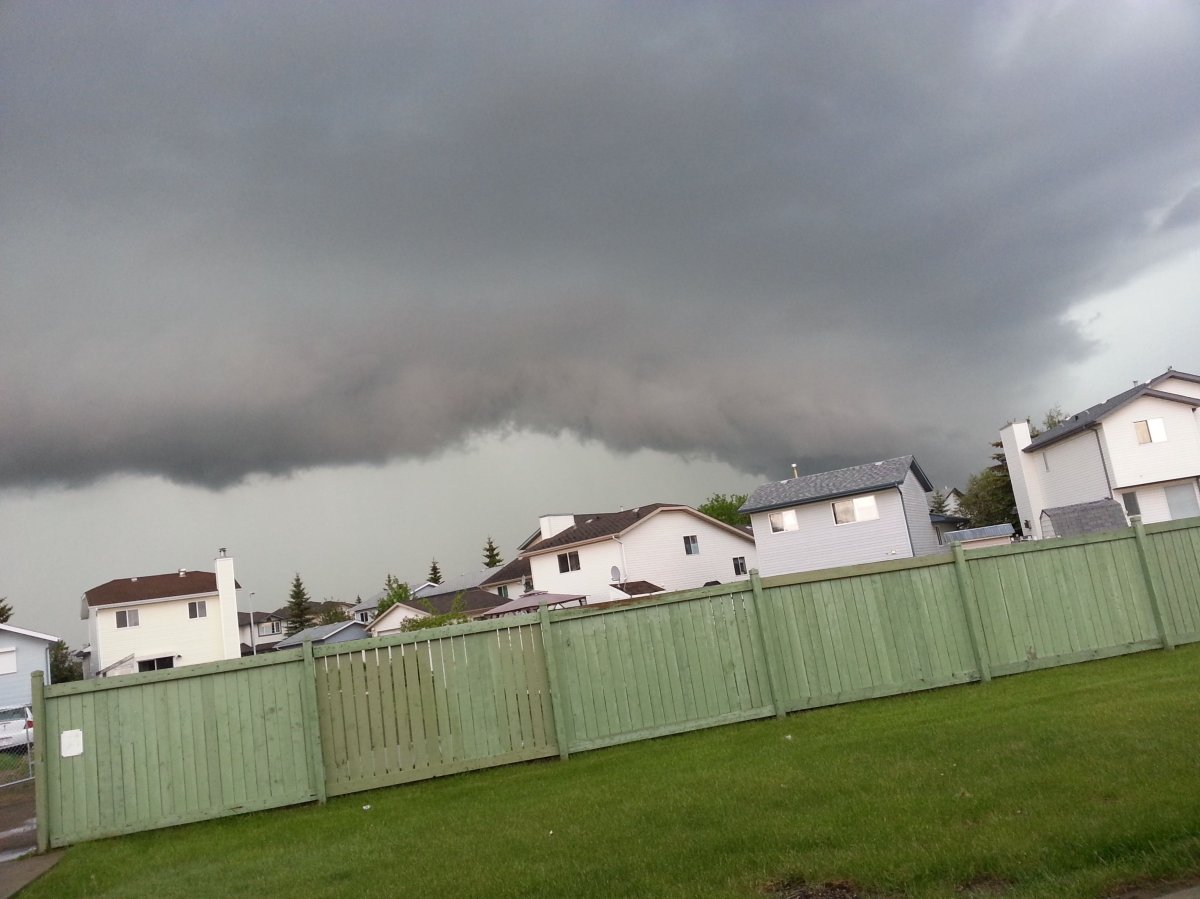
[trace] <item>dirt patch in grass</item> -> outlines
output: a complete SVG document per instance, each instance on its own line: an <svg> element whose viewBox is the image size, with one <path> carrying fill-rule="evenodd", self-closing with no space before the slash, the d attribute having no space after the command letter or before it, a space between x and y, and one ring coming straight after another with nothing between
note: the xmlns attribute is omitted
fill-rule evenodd
<svg viewBox="0 0 1200 899"><path fill-rule="evenodd" d="M955 891L967 897L998 897L1006 895L1012 887L1012 882L1003 878L989 875L980 875L958 886Z"/></svg>
<svg viewBox="0 0 1200 899"><path fill-rule="evenodd" d="M822 883L813 883L795 880L770 883L762 888L762 893L775 899L873 899L873 897L849 881L834 881Z"/></svg>
<svg viewBox="0 0 1200 899"><path fill-rule="evenodd" d="M1114 889L1106 894L1106 899L1158 899L1189 888L1200 887L1200 875L1186 879L1170 881L1144 881L1123 885Z"/></svg>

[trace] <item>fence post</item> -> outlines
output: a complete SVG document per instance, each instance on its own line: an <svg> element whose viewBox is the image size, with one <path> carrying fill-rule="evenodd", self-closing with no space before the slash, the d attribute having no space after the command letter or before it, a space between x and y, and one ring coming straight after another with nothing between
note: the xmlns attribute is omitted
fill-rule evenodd
<svg viewBox="0 0 1200 899"><path fill-rule="evenodd" d="M310 780L315 790L318 803L324 805L327 799L325 768L320 732L320 719L318 711L318 700L316 688L316 669L311 637L306 636L302 644L303 659L301 693Z"/></svg>
<svg viewBox="0 0 1200 899"><path fill-rule="evenodd" d="M773 666L771 662L771 651L766 639L766 633L762 619L765 606L760 574L756 567L749 572L753 598L752 607L758 641L762 655L762 662L766 672L769 692L774 716L778 719L782 719L787 715L782 702L779 698Z"/></svg>
<svg viewBox="0 0 1200 899"><path fill-rule="evenodd" d="M565 761L569 758L568 741L564 704L560 695L556 655L552 633L550 614L547 603L539 603L539 620L551 699L552 711L554 718L555 734L558 745L560 759Z"/></svg>
<svg viewBox="0 0 1200 899"><path fill-rule="evenodd" d="M1163 649L1170 650L1174 649L1174 644L1165 625L1161 608L1161 600L1152 574L1143 521L1141 515L1131 515L1130 520L1132 525L1142 573L1146 584L1153 621Z"/></svg>
<svg viewBox="0 0 1200 899"><path fill-rule="evenodd" d="M51 736L47 724L43 671L37 670L32 673L32 711L35 725L33 746L29 749L33 754L33 766L35 801L37 851L42 854L49 850L48 787L45 762L46 756L46 745Z"/></svg>
<svg viewBox="0 0 1200 899"><path fill-rule="evenodd" d="M961 603L967 626L970 644L981 682L986 683L991 681L990 663L987 653L984 635L982 630L978 600L976 596L962 545L958 542L953 542L952 550Z"/></svg>

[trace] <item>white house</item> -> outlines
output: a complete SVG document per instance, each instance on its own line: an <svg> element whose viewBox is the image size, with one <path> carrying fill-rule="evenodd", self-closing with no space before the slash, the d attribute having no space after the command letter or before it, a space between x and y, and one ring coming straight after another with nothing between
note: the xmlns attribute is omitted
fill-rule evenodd
<svg viewBox="0 0 1200 899"><path fill-rule="evenodd" d="M1146 523L1200 516L1200 376L1171 370L1071 417L1056 427L1032 438L1027 421L1009 423L1000 433L1024 534L1036 538L1044 537L1042 511L1105 499L1120 501L1128 514L1140 514Z"/></svg>
<svg viewBox="0 0 1200 899"><path fill-rule="evenodd" d="M275 646L283 637L286 625L286 619L273 612L251 611L253 612L238 612L239 638L242 655L251 655L273 650Z"/></svg>
<svg viewBox="0 0 1200 899"><path fill-rule="evenodd" d="M45 673L45 682L50 684L50 649L60 638L6 624L0 623L0 709L28 706L32 697L31 673L39 669Z"/></svg>
<svg viewBox="0 0 1200 899"><path fill-rule="evenodd" d="M932 524L926 495L933 487L911 455L834 471L800 476L759 486L740 509L750 514L761 574L765 576L912 557L944 551Z"/></svg>
<svg viewBox="0 0 1200 899"><path fill-rule="evenodd" d="M539 538L528 545L522 557L528 559L533 589L553 594L582 595L591 603L628 598L632 595L691 589L708 584L743 580L758 563L753 538L746 532L709 517L688 506L657 503L619 512L584 515L555 514L540 517Z"/></svg>
<svg viewBox="0 0 1200 899"><path fill-rule="evenodd" d="M91 651L87 676L103 676L155 670L241 657L237 604L238 585L234 576L233 559L222 550L215 562L215 572L181 570L171 573L114 580L88 590L82 597L81 617L88 622Z"/></svg>

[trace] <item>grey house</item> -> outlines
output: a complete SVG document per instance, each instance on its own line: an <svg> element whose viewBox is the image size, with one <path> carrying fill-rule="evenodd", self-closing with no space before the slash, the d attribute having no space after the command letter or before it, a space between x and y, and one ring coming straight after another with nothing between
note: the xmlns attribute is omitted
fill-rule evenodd
<svg viewBox="0 0 1200 899"><path fill-rule="evenodd" d="M764 576L906 558L945 551L931 522L927 497L933 486L911 455L833 471L799 476L762 485L754 491L740 510L751 516L760 572Z"/></svg>
<svg viewBox="0 0 1200 899"><path fill-rule="evenodd" d="M31 673L37 669L46 673L46 683L50 683L50 649L60 638L6 624L0 624L0 709L29 705L32 698Z"/></svg>
<svg viewBox="0 0 1200 899"><path fill-rule="evenodd" d="M348 620L322 625L318 625L304 629L279 641L275 646L276 651L301 646L307 636L314 645L338 643L369 637L365 625L358 621Z"/></svg>

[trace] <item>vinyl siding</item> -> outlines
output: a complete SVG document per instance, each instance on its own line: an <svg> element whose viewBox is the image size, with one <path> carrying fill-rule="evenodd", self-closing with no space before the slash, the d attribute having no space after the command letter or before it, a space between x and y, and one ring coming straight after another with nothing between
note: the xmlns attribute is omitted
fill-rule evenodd
<svg viewBox="0 0 1200 899"><path fill-rule="evenodd" d="M1107 476L1096 434L1090 430L1032 453L1034 463L1033 468L1042 483L1043 508L1051 508L1107 498L1110 494Z"/></svg>
<svg viewBox="0 0 1200 899"><path fill-rule="evenodd" d="M1149 397L1140 397L1102 422L1103 435L1113 472L1115 488L1193 478L1200 474L1200 416L1187 405ZM1167 440L1159 443L1138 444L1134 422L1152 418L1163 418Z"/></svg>
<svg viewBox="0 0 1200 899"><path fill-rule="evenodd" d="M1168 393L1172 393L1185 396L1194 397L1200 400L1200 384L1182 379L1172 377L1156 385L1155 389Z"/></svg>
<svg viewBox="0 0 1200 899"><path fill-rule="evenodd" d="M15 655L16 672L0 674L0 708L10 708L30 704L32 695L31 676L33 671L40 670L46 672L48 681L49 668L47 651L50 645L45 641L24 635L0 630L0 650L12 650Z"/></svg>
<svg viewBox="0 0 1200 899"><path fill-rule="evenodd" d="M760 571L764 576L910 557L912 553L899 490L892 488L869 495L875 495L879 516L878 520L835 525L831 501L826 500L794 507L797 516L798 530L772 534L767 512L753 513L752 518Z"/></svg>
<svg viewBox="0 0 1200 899"><path fill-rule="evenodd" d="M1133 491L1126 490L1122 493L1133 492L1137 495L1143 521L1147 524L1171 520L1170 510L1164 487L1171 486L1171 483L1140 486ZM1173 482L1191 485L1196 490L1196 483L1195 479Z"/></svg>
<svg viewBox="0 0 1200 899"><path fill-rule="evenodd" d="M90 614L96 618L96 642L92 649L99 654L95 668L103 668L132 653L137 660L168 655L180 656L174 660L177 666L220 660L224 658L221 628L220 601L216 593L208 595L158 601L126 606L93 608ZM139 626L130 628L116 628L116 611L137 609L139 616ZM188 602L198 600L206 601L206 618L189 619Z"/></svg>
<svg viewBox="0 0 1200 899"><path fill-rule="evenodd" d="M745 580L747 576L734 574L733 558L739 556L746 558L747 571L757 566L757 556L754 542L749 537L742 538L687 512L671 510L659 512L622 538L627 568L622 569L626 580L647 580L669 591L692 589L714 580L723 583ZM697 535L700 553L690 556L686 554L683 539L684 535Z"/></svg>
<svg viewBox="0 0 1200 899"><path fill-rule="evenodd" d="M611 567L616 566L625 571L620 545L611 539L606 539L600 542L544 553L531 557L531 571L535 590L563 594L576 594L586 596L590 602L608 601ZM580 570L564 572L559 572L558 555L571 551L579 552Z"/></svg>
<svg viewBox="0 0 1200 899"><path fill-rule="evenodd" d="M913 553L917 556L945 551L939 542L937 533L930 519L927 495L911 469L901 487L903 502Z"/></svg>

